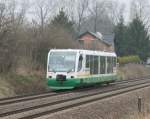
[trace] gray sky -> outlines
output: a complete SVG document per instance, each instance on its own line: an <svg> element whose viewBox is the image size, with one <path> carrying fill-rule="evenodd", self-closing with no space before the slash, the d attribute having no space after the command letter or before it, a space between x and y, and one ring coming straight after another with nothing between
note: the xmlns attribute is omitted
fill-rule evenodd
<svg viewBox="0 0 150 119"><path fill-rule="evenodd" d="M130 15L130 4L132 0L109 0L109 1L113 1L118 3L120 3L120 6L121 4L125 4L125 8L124 8L124 17L125 17L125 20L127 22L129 21L129 15ZM34 9L35 2L39 2L39 0L26 0L29 1L30 4L32 4L32 5L30 5L31 8L30 8L30 10ZM21 2L22 0L16 0L18 1ZM144 1L144 0L141 0L141 1ZM68 0L69 2L70 0ZM147 2L148 0L146 0ZM53 0L52 0L53 1ZM55 0L54 0L55 1ZM67 1L67 0L66 0ZM107 0L106 0L107 1ZM30 16L30 15L29 16Z"/></svg>
<svg viewBox="0 0 150 119"><path fill-rule="evenodd" d="M121 4L125 4L125 12L124 10L125 13L124 14L126 23L128 21L129 21L130 8L130 4L132 0L111 0L113 1L117 1Z"/></svg>
<svg viewBox="0 0 150 119"><path fill-rule="evenodd" d="M135 0L114 0L112 1L117 1L126 5L125 12L125 17L126 21L129 21L130 14L130 10L131 2ZM145 15L148 19L150 12L149 8L150 10L150 0L136 0L138 1L142 2L141 3L144 7L144 9L143 9L145 13L144 12L144 17Z"/></svg>

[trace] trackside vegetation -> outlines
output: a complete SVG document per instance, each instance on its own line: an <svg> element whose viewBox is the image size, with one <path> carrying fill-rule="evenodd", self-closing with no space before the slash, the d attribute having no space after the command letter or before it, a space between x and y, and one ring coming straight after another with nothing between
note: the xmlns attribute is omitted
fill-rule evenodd
<svg viewBox="0 0 150 119"><path fill-rule="evenodd" d="M129 56L118 57L118 62L121 66L122 65L130 63L140 63L141 61L140 57L136 55L135 56L133 55Z"/></svg>
<svg viewBox="0 0 150 119"><path fill-rule="evenodd" d="M114 41L115 45L115 48L117 55L122 57L123 56L135 55L139 56L142 61L146 61L150 54L150 44L149 35L145 25L141 19L137 14L136 16L130 23L126 25L124 24L124 20L122 16L121 15L120 20L118 24L116 25L115 30L115 37ZM126 62L127 60L127 58L125 58ZM139 60L138 58L135 59ZM130 58L130 57L128 58L129 60ZM134 57L133 58L134 60ZM124 63L124 60L123 61Z"/></svg>
<svg viewBox="0 0 150 119"><path fill-rule="evenodd" d="M1 74L0 77L0 97L8 97L16 95L22 95L38 93L46 91L48 89L46 85L45 86L46 82L44 75L43 76L31 75L26 76L10 73L6 73L8 74Z"/></svg>

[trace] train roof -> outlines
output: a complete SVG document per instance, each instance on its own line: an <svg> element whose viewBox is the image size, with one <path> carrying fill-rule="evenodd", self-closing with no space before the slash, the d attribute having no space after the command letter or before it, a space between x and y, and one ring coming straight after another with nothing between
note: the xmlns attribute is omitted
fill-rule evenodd
<svg viewBox="0 0 150 119"><path fill-rule="evenodd" d="M115 52L111 52L99 51L90 50L76 49L52 49L48 52L55 52L53 51L60 52L65 52L63 51L68 52L76 52L83 53L89 55L96 55L107 56L111 56L116 57L117 56Z"/></svg>

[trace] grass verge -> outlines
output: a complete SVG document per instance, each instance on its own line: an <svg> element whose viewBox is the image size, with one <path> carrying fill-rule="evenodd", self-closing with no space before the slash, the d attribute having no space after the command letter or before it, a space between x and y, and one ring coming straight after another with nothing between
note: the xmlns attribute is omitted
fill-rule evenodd
<svg viewBox="0 0 150 119"><path fill-rule="evenodd" d="M8 97L14 95L12 96L17 95L24 95L28 94L39 93L47 90L48 89L46 84L46 80L45 77L33 75L25 76L15 74L11 74L10 73L6 74L1 74L0 77L0 97Z"/></svg>
<svg viewBox="0 0 150 119"><path fill-rule="evenodd" d="M33 73L24 75L24 72L23 74L11 73L0 74L0 98L2 97L6 97L18 95L23 95L37 93L43 92L48 90L48 89L46 81L45 74L44 73L36 72L37 73ZM150 75L150 67L147 67L143 65L133 64L128 64L118 68L118 76L122 79L132 79L140 77L144 77L145 76Z"/></svg>

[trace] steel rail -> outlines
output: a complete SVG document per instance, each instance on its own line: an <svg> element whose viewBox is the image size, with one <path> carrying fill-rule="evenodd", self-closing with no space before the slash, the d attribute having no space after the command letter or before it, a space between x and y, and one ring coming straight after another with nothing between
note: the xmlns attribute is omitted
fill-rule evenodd
<svg viewBox="0 0 150 119"><path fill-rule="evenodd" d="M94 87L92 87L90 88L80 89L70 90L72 91L59 92L61 91L55 92L46 92L38 94L28 95L24 96L20 96L5 98L1 98L0 101L0 106L3 105L15 103L20 102L32 100L39 98L45 98L51 96L63 95L67 93L73 93L71 92L81 91L88 90L93 88L94 89L96 88ZM121 84L127 82L125 83L130 82L132 82L140 80L142 80L146 79L145 77L141 79L140 78L134 79L123 80L119 80L113 83L110 84ZM95 87L97 88L98 88L100 87Z"/></svg>
<svg viewBox="0 0 150 119"><path fill-rule="evenodd" d="M5 113L0 115L0 117L5 117L3 116L9 115L11 116L12 114L16 115L15 114L17 115L17 113L20 114L22 112L27 113L27 112L41 108L44 108L48 106L48 107L51 106L54 108L54 107L58 107L55 105L60 105L64 103L66 103L71 101L75 101L81 99L81 100L85 98L90 97L88 98L98 95L105 95L106 92L106 94L114 91L117 91L125 89L132 88L132 90L127 90L130 91L137 89L137 88L133 88L137 86L138 86L138 90L139 89L145 87L150 86L150 82L149 79L146 79L149 81L146 81L142 83L141 82L134 84L131 85L130 83L130 85L118 87L114 89L108 90L102 92L98 92L81 96L75 97L76 98L72 98L65 100L57 101L53 103L49 103L44 105L40 105L24 109L20 110L18 110L11 112ZM63 107L52 110L53 109L46 111L46 110L43 112L38 113L40 112L37 113L39 114L32 114L27 116L26 118L30 118L40 115L46 115L44 114L49 113L56 112L58 109L58 111L62 109L62 108L65 109L64 107L66 107L64 104ZM70 103L72 107L73 106L77 105L79 104L74 104L72 106L72 103ZM83 103L87 102L86 100L85 102L81 102ZM9 116L7 117L11 118ZM91 99L94 100L96 99ZM22 118L21 116L20 118ZM23 118L25 118L24 116Z"/></svg>

